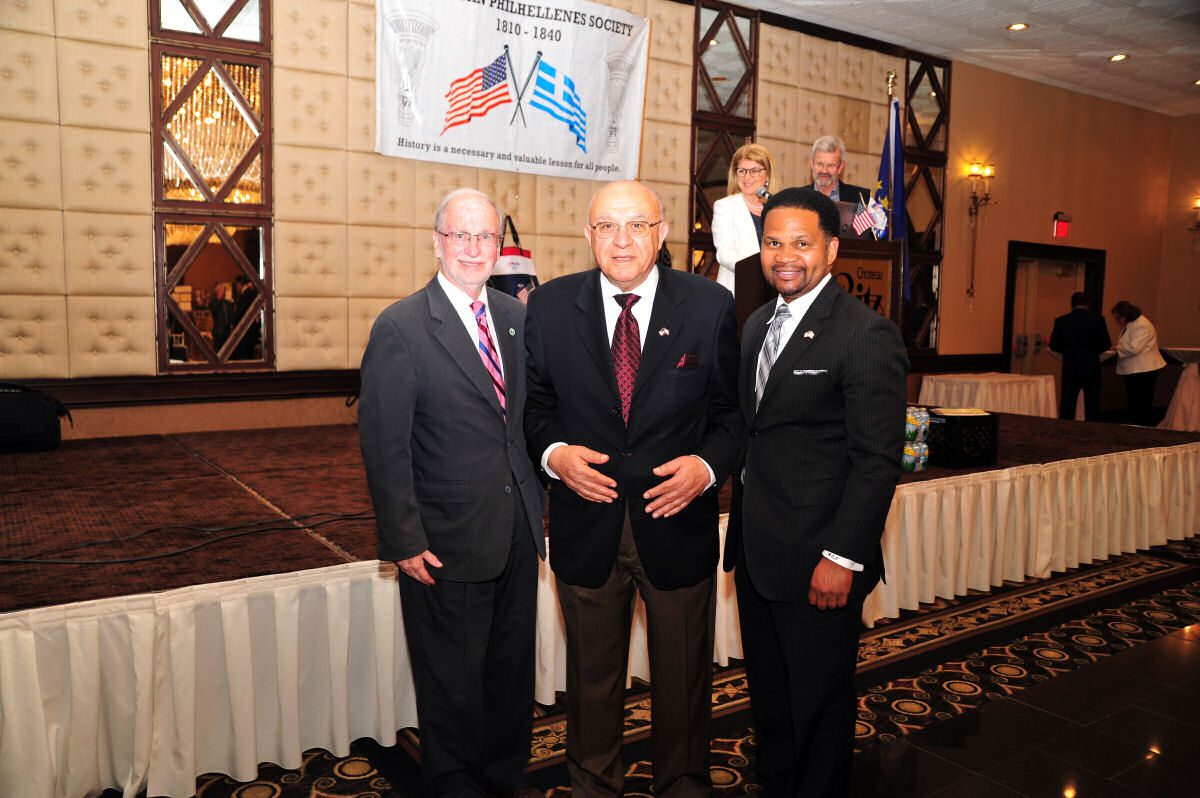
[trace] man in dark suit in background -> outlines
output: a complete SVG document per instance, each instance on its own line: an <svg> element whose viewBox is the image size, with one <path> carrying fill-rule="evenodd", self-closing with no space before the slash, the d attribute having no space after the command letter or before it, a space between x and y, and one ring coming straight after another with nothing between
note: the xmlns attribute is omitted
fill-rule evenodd
<svg viewBox="0 0 1200 798"><path fill-rule="evenodd" d="M832 201L811 189L792 189L777 192L765 205L761 260L765 277L781 296L753 313L744 326L738 391L750 434L742 471L737 479L724 560L727 568L736 563L735 581L757 746L756 769L765 796L843 796L849 793L855 710L854 674L863 600L884 574L880 539L901 466L908 362L903 341L896 325L844 291L829 275L838 252L838 212Z"/></svg>
<svg viewBox="0 0 1200 798"><path fill-rule="evenodd" d="M698 275L656 267L656 258L669 230L656 194L640 184L626 180L605 185L592 199L584 232L599 268L548 281L530 295L526 333L529 387L525 426L531 452L550 476L549 529L552 560L567 635L567 760L574 798L620 795L625 777L620 755L632 601L639 592L646 603L651 682L654 789L657 796L707 796L712 791L708 767L713 641L715 570L718 559L717 493L737 457L743 432L735 391L738 352L732 296L726 289Z"/></svg>
<svg viewBox="0 0 1200 798"><path fill-rule="evenodd" d="M828 135L818 138L813 144L810 163L814 183L810 186L833 200L855 204L861 201L865 207L869 202L872 193L865 188L841 182L841 176L845 168L845 147L843 141L835 136Z"/></svg>
<svg viewBox="0 0 1200 798"><path fill-rule="evenodd" d="M1085 420L1094 421L1099 419L1099 399L1101 384L1100 355L1111 347L1111 340L1104 318L1090 312L1088 297L1084 292L1075 292L1071 298L1071 312L1056 318L1049 342L1050 350L1062 356L1062 389L1059 412L1059 419L1074 419L1078 393L1082 389L1084 397Z"/></svg>
<svg viewBox="0 0 1200 798"><path fill-rule="evenodd" d="M537 560L546 551L542 523L543 489L527 453L522 424L525 391L522 303L485 285L499 253L500 217L491 199L472 188L448 194L435 213L433 241L441 269L424 288L385 309L374 324L362 363L359 419L361 447L379 532L379 558L398 563L401 602L416 694L424 794L431 796L538 795L523 778L530 751L534 678Z"/></svg>

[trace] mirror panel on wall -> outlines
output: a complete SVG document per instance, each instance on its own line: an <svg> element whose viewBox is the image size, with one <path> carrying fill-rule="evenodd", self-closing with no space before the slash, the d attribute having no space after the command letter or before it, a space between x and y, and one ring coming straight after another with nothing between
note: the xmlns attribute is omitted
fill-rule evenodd
<svg viewBox="0 0 1200 798"><path fill-rule="evenodd" d="M271 232L271 73L268 7L257 0L151 0L151 61L154 92L154 162L158 360L160 373L266 370L274 368Z"/></svg>

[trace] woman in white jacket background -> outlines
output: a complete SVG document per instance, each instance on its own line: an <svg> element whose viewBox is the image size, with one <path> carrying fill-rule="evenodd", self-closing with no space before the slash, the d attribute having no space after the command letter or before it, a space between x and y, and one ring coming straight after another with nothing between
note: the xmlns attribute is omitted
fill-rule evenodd
<svg viewBox="0 0 1200 798"><path fill-rule="evenodd" d="M738 261L759 252L762 232L761 211L766 198L758 195L759 189L767 189L776 173L774 158L769 150L761 144L751 143L742 146L732 155L728 175L728 189L729 195L715 202L711 229L719 265L717 282L734 292L735 282L735 267Z"/></svg>
<svg viewBox="0 0 1200 798"><path fill-rule="evenodd" d="M1122 330L1114 349L1117 356L1116 372L1123 377L1129 402L1131 421L1136 424L1151 427L1155 422L1151 416L1154 392L1159 372L1166 364L1160 353L1155 328L1138 307L1125 300L1121 300L1112 307L1111 314Z"/></svg>

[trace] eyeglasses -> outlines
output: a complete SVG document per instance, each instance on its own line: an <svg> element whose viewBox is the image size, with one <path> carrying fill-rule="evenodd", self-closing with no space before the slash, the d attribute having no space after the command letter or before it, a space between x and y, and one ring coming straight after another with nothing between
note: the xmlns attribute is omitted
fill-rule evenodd
<svg viewBox="0 0 1200 798"><path fill-rule="evenodd" d="M740 177L751 176L757 176L765 172L765 169L761 167L757 167L753 168L739 168L735 169L736 175Z"/></svg>
<svg viewBox="0 0 1200 798"><path fill-rule="evenodd" d="M461 245L465 246L473 239L477 241L481 246L488 247L498 246L500 242L501 238L500 234L487 232L476 234L472 234L462 231L439 231L437 232L449 241Z"/></svg>
<svg viewBox="0 0 1200 798"><path fill-rule="evenodd" d="M642 238L648 236L653 228L661 224L661 220L653 222L642 220L633 220L622 224L609 221L599 222L591 226L597 237L603 239L613 238L623 226L631 237Z"/></svg>

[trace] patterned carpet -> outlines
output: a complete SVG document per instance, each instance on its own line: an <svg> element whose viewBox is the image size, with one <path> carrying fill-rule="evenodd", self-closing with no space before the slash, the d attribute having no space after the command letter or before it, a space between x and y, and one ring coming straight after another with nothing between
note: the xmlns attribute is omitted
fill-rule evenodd
<svg viewBox="0 0 1200 798"><path fill-rule="evenodd" d="M1007 585L995 591L937 603L864 632L860 652L856 752L953 717L1200 620L1200 538L1119 557L1035 583ZM322 750L308 751L301 769L290 771L264 764L256 782L240 783L214 773L197 780L197 795L206 798L378 798L415 796L417 734L408 729L395 747L386 750L370 739L356 741L348 758L338 758ZM714 735L710 768L717 796L758 795L753 779L754 738L749 722L745 674L737 665L717 671L713 680ZM530 779L550 798L570 796L563 756L565 724L559 707L540 707L531 748ZM626 699L626 796L650 798L651 771L648 760L649 699L645 689L635 685Z"/></svg>

